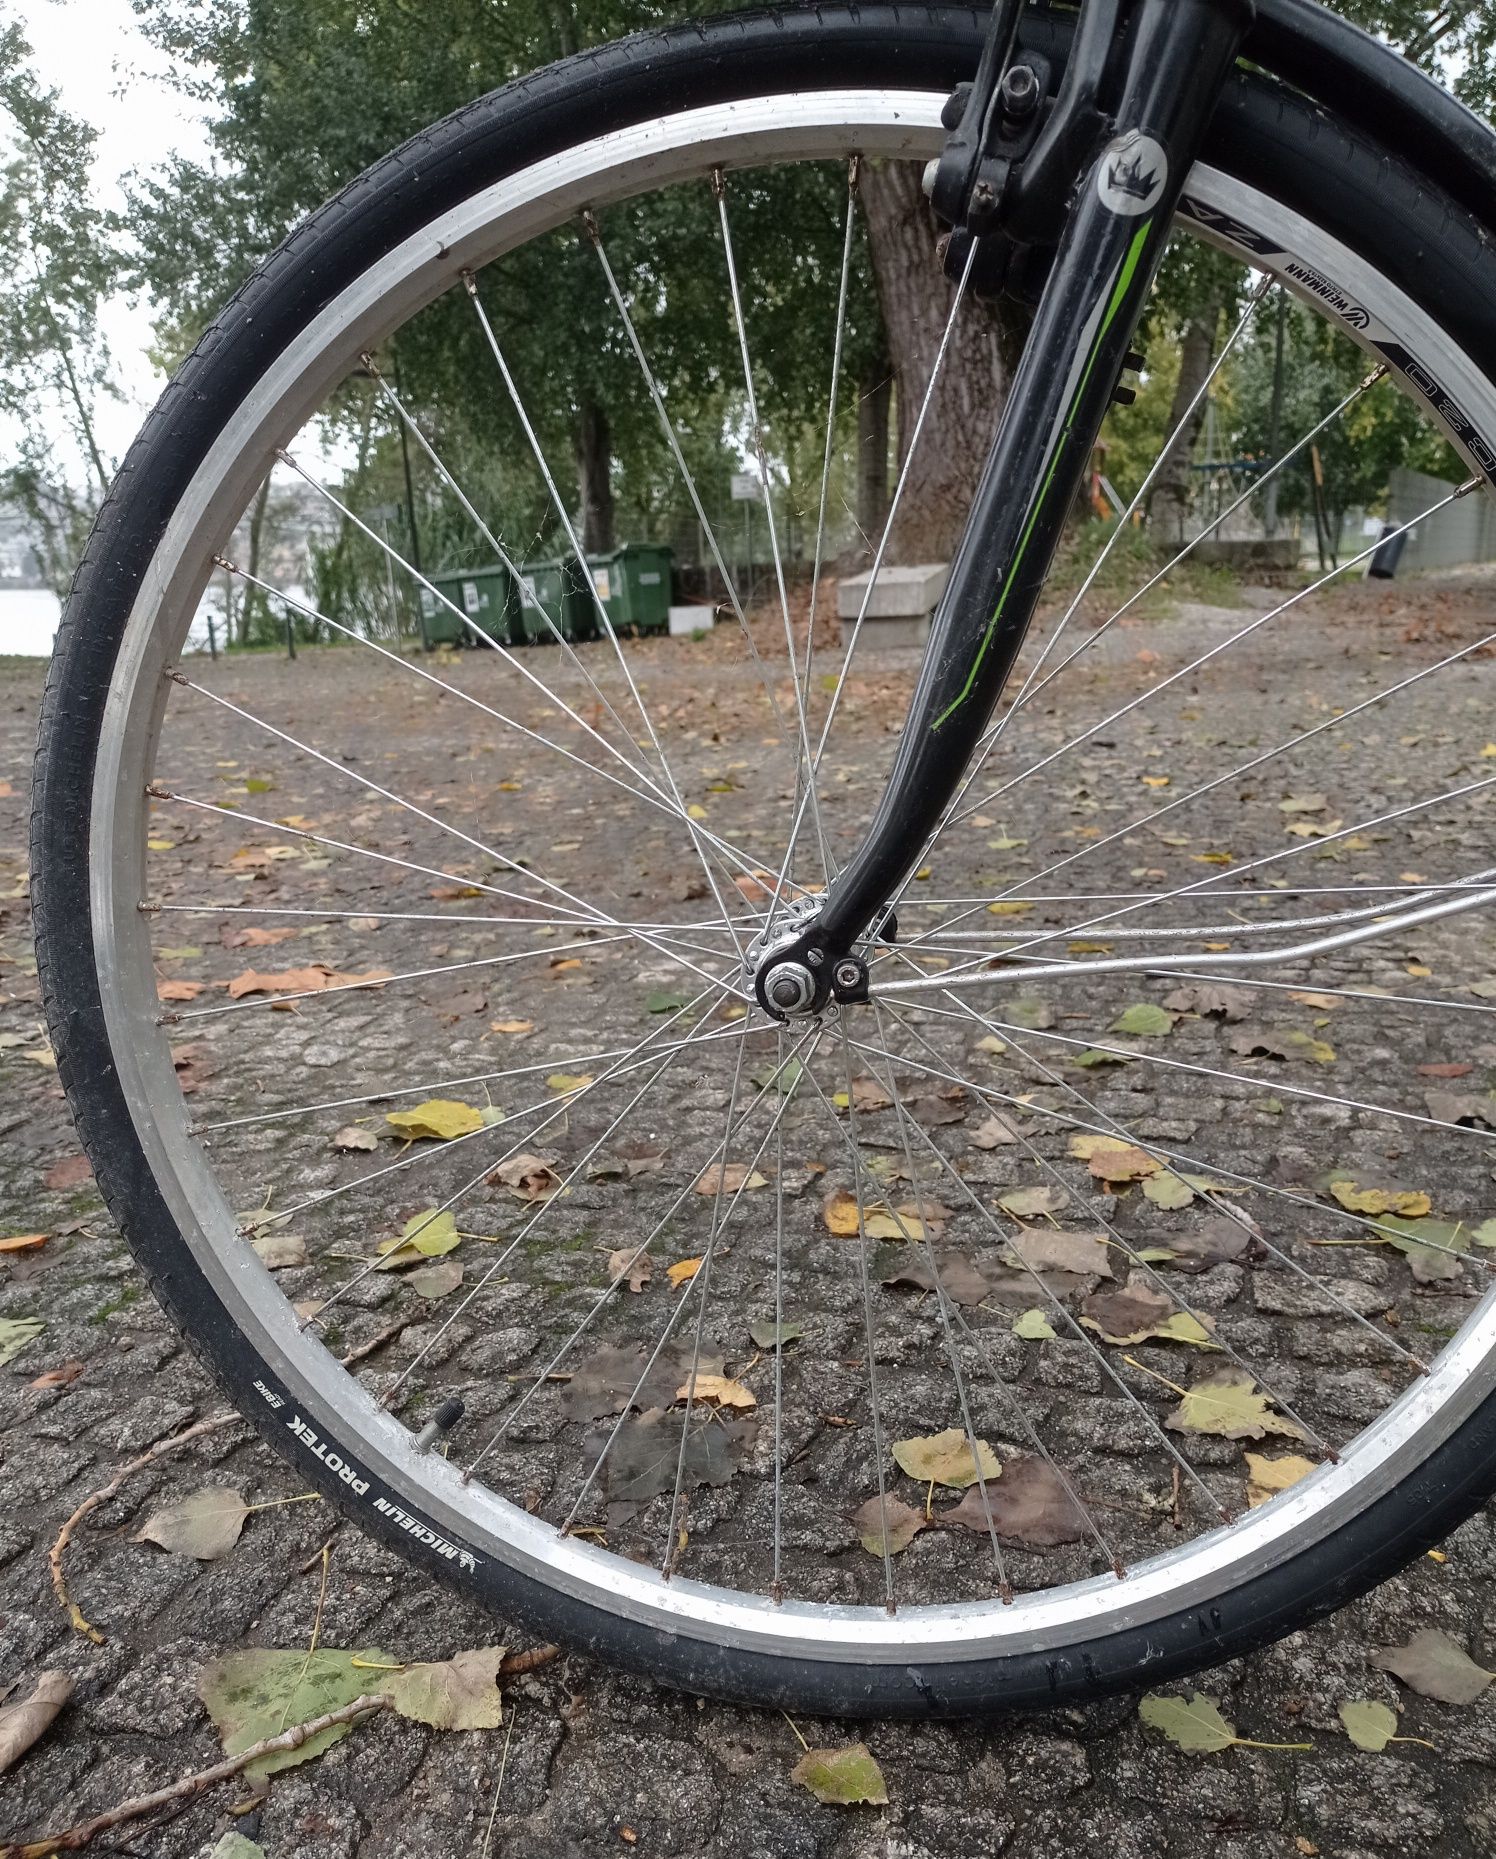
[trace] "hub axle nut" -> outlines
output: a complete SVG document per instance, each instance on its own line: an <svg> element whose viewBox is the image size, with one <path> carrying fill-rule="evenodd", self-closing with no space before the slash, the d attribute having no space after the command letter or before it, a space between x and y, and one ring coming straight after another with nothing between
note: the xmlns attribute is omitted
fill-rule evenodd
<svg viewBox="0 0 1496 1859"><path fill-rule="evenodd" d="M787 1014L799 1012L809 1005L815 994L815 979L807 968L796 962L786 962L776 967L767 982L765 990L767 999L776 1009Z"/></svg>

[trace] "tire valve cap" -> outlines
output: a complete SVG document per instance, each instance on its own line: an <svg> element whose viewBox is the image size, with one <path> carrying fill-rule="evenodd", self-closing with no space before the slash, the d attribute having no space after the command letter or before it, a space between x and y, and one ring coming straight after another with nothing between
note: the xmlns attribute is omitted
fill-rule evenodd
<svg viewBox="0 0 1496 1859"><path fill-rule="evenodd" d="M465 1411L465 1405L460 1399L450 1398L441 1403L430 1420L426 1422L417 1437L415 1447L418 1452L428 1451L451 1431L461 1419Z"/></svg>

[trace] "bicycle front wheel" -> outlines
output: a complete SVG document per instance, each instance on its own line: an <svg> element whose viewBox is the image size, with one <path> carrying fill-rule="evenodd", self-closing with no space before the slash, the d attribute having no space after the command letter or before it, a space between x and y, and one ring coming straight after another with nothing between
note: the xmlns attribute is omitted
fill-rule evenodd
<svg viewBox="0 0 1496 1859"><path fill-rule="evenodd" d="M1496 1307L1487 1295L1491 1099L1430 1088L1487 1026L1481 945L1450 895L1480 885L1489 677L1474 639L1395 645L1352 631L1333 705L1301 679L1298 595L1153 633L1140 663L1127 588L1102 613L1063 600L1034 629L1012 696L874 962L874 1004L801 1029L769 1022L743 979L753 941L833 878L871 809L912 665L857 625L811 656L779 480L800 459L801 570L829 553L851 386L835 376L862 255L857 166L936 153L942 100L975 62L983 16L906 5L728 19L586 55L471 105L377 166L295 232L204 337L129 455L69 599L42 722L33 867L41 968L60 1070L102 1189L162 1302L265 1437L357 1522L506 1614L692 1689L828 1712L930 1713L1050 1701L1222 1660L1326 1612L1444 1533L1489 1492L1496 1463ZM1438 427L1471 467L1496 441L1496 257L1430 180L1260 78L1234 79L1177 227L1236 262L1229 365L1263 358L1274 289L1323 316L1330 396L1281 451L1357 441L1368 408L1405 395L1409 435ZM567 566L578 539L555 463L579 382L600 365L647 420L726 593L716 638L637 640L653 565ZM418 658L376 616L277 591L231 557L233 527L273 468L474 653ZM763 431L763 381L791 379L792 335L764 338L795 254L792 212L846 214L841 268L823 277L826 367L797 434ZM418 571L335 436L407 446L457 562L492 566L502 624L454 580ZM494 410L507 479L445 452L438 380L394 379L390 348L433 318ZM753 603L680 409L709 403L765 482L767 583ZM215 573L323 642L290 666L194 650L193 618ZM558 276L579 332L576 371L527 377L517 304ZM675 293L715 299L716 355L658 349ZM1439 743L1419 765L1357 773L1357 752L1402 730ZM1187 779L1158 756L1157 717L1195 744ZM519 560L538 519L552 527L553 582ZM1411 927L1360 940L1397 911Z"/></svg>

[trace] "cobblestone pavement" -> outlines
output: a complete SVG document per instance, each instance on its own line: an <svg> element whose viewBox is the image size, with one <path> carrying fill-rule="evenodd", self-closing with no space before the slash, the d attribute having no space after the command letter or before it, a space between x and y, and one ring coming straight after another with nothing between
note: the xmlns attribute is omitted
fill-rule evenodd
<svg viewBox="0 0 1496 1859"><path fill-rule="evenodd" d="M1485 1665L1496 1663L1496 1534L1488 1511L1405 1574L1334 1619L1201 1680L1245 1739L1311 1747L1184 1755L1141 1727L1134 1697L986 1724L799 1724L819 1744L865 1738L888 1782L887 1808L819 1806L790 1776L800 1747L785 1717L685 1698L566 1654L511 1681L509 1730L441 1734L387 1715L362 1725L320 1760L283 1773L242 1819L226 1811L249 1796L234 1783L195 1798L171 1819L118 1829L93 1850L163 1859L209 1852L226 1829L254 1838L271 1859L679 1854L702 1859L970 1859L1072 1852L1177 1859L1486 1855L1496 1849L1496 1686L1459 1708L1413 1695L1367 1659L1422 1627L1442 1627ZM76 1632L52 1592L46 1554L65 1518L127 1461L221 1405L202 1368L162 1316L92 1191L45 1048L26 918L24 826L40 665L8 661L0 674L0 1234L47 1233L43 1247L0 1255L0 1317L41 1317L47 1327L0 1371L0 1687L57 1666L75 1679L73 1702L0 1784L0 1838L37 1837L212 1762L220 1745L196 1693L203 1663L232 1647L307 1645L317 1618L324 1647L379 1646L393 1659L442 1658L458 1647L525 1640L308 1502L264 1509L222 1561L201 1564L131 1540L152 1509L204 1484L232 1483L256 1505L299 1495L296 1475L237 1421L146 1467L85 1519L65 1557L69 1590L102 1642ZM1246 756L1490 630L1496 580L1474 575L1386 590L1358 589L1294 617L1225 673L1194 676L1165 721L1120 725L1092 743L1071 774L1005 809L995 831L1015 840L1058 804L1090 835L1151 791L1164 799L1216 771L1222 741ZM1488 771L1496 665L1476 657L1355 730L1355 757L1324 740L1269 779L1196 810L1177 838L1121 842L1099 868L1120 889L1247 834L1247 807L1328 795L1311 820L1356 820ZM381 685L346 650L192 667L193 678L248 708L339 736L364 770L445 757L424 798L438 812L537 780L524 756L480 757L475 726L446 736L433 705L386 710ZM701 787L757 757L764 724L726 647L683 641L639 649L645 691L668 702ZM1331 1078L1259 1057L1241 1062L1269 1096L1283 1079L1420 1100L1415 1066L1470 1065L1454 1091L1487 1089L1496 1051L1480 1028L1336 1019L1341 1071ZM235 809L379 832L332 782L274 773L233 719L199 705L170 775L186 791L232 793ZM1117 631L1041 716L1041 745L1113 708L1242 622L1243 613L1196 609ZM464 957L464 945L385 925L273 950L225 950L235 919L180 918L164 936L163 980L325 960L340 971ZM1273 1378L1318 1415L1377 1385L1364 1342L1267 1272L1256 1294ZM1275 1110L1132 1065L1085 1088L1160 1142L1229 1125L1262 1148ZM1406 1333L1447 1333L1468 1311L1482 1271L1421 1284L1383 1250L1347 1247L1335 1281L1343 1298ZM493 1015L546 1019L566 982L489 987L458 973L422 998L444 1044L437 1074L499 1064ZM331 1034L312 1011L250 1016L267 1058L319 1080L405 1052L386 1021L353 998ZM1323 985L1355 976L1407 991L1409 965L1452 987L1496 970L1490 939L1463 920L1372 958L1316 971ZM1346 855L1385 875L1473 868L1488 814L1476 799L1449 820L1421 821ZM849 706L869 790L892 742L913 660L891 653L868 658ZM1329 1104L1282 1127L1286 1181L1366 1148L1366 1120ZM230 1104L240 1034L230 1016L184 1032L205 1099ZM1404 1707L1404 1741L1375 1756L1350 1746L1336 1713L1348 1697ZM1376 1152L1422 1180L1456 1172L1433 1132L1379 1140ZM681 895L680 877L622 845L613 854L647 909ZM1469 1144L1457 1159L1468 1185L1438 1209L1448 1217L1478 1214L1490 1150ZM285 1138L308 1185L343 1179L323 1133ZM219 900L266 883L264 860L229 871L239 828L215 855ZM393 1307L381 1291L350 1310L343 1347L374 1339ZM336 859L296 881L327 880L348 911L376 908ZM588 830L584 793L555 793L556 847ZM983 1192L1015 1177L1001 1149L961 1165ZM1202 1308L1230 1302L1238 1284L1223 1267L1191 1281ZM492 671L469 655L443 675L496 702ZM191 866L193 825L162 809L163 846ZM226 1156L252 1192L270 1144ZM597 1277L593 1244L559 1281L567 1296ZM605 1032L614 1006L601 955L590 1009ZM578 1209L606 1209L605 1184L582 1190ZM1197 1461L1213 1479L1226 1462L1204 1442ZM1056 1389L1078 1375L1074 1354L1049 1376ZM1140 1359L1180 1373L1178 1356L1143 1350ZM1253 848L1289 845L1280 823Z"/></svg>

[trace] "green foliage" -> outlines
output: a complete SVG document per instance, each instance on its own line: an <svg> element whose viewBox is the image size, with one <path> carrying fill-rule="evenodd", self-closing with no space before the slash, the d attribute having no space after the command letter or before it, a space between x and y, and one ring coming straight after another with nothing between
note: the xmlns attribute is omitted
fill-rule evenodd
<svg viewBox="0 0 1496 1859"><path fill-rule="evenodd" d="M118 279L117 221L92 203L88 174L97 134L62 108L56 93L43 87L29 66L30 48L17 25L0 25L0 277L0 410L19 430L14 458L0 472L0 496L19 505L30 519L46 579L59 593L65 590L78 551L112 471L96 437L94 415L100 397L112 391L109 356L98 330L99 307ZM76 481L76 460L84 466L86 486Z"/></svg>

